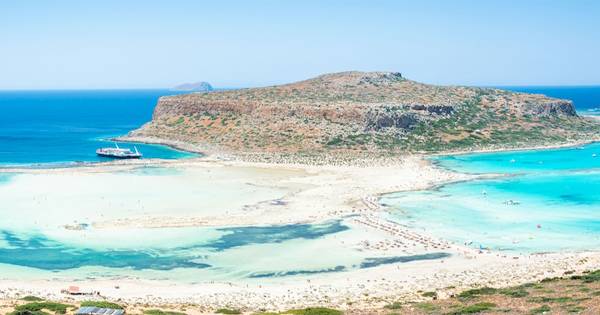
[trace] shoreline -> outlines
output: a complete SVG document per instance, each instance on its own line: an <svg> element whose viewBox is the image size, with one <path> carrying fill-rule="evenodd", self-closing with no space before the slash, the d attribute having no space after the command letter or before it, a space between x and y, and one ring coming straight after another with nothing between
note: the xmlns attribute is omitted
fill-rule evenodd
<svg viewBox="0 0 600 315"><path fill-rule="evenodd" d="M210 281L191 284L183 284L169 281L119 278L71 281L53 279L24 281L10 280L0 280L3 289L0 293L0 300L16 300L31 295L54 301L68 302L94 299L117 301L130 307L180 307L195 309L197 313L213 313L216 309L226 307L250 312L266 309L270 311L281 311L287 309L322 306L346 310L358 310L365 311L377 309L394 302L415 302L428 301L418 292L435 292L440 299L451 297L466 289L486 287L505 288L550 278L578 275L600 267L600 252L589 253L533 254L516 259L491 253L459 257L442 261L425 261L378 267L372 269L297 278L279 279L266 282ZM100 291L102 296L94 297L61 295L60 291L73 284L85 291Z"/></svg>
<svg viewBox="0 0 600 315"><path fill-rule="evenodd" d="M211 155L206 152L210 152L209 148L181 141L149 137L144 137L124 135L123 136L115 137L110 140L136 143L162 145L169 147L173 149L185 152L201 154L206 156Z"/></svg>
<svg viewBox="0 0 600 315"><path fill-rule="evenodd" d="M170 140L153 137L125 135L109 139L113 141L165 146L178 151L196 154L200 154L200 156L175 159L148 158L127 160L117 160L101 162L88 161L80 162L67 161L63 162L19 165L12 165L0 166L0 173L19 172L54 169L69 169L124 165L139 166L145 166L175 164L188 161L235 161L260 164L296 166L316 166L313 164L294 161L295 153L285 153L288 157L281 161L268 161L272 157L280 153L274 152L230 152L211 146L204 146L176 140ZM451 155L460 155L511 152L516 152L572 148L596 143L600 143L600 138L558 144L518 147L506 147L490 149L464 150L437 152L425 152L406 153L402 156L415 156L424 158L437 167L439 167L436 163L432 162L427 158ZM398 160L382 154L362 157L373 161L377 165L393 164ZM322 156L330 158L325 154L319 154L314 157ZM322 166L337 166L328 164L318 164ZM600 116L585 116L599 119ZM248 159L251 156L259 157L254 159ZM341 165L353 166L350 164L342 163Z"/></svg>
<svg viewBox="0 0 600 315"><path fill-rule="evenodd" d="M153 218L119 222L118 227L128 229L135 223L148 228L181 227L218 226L269 225L285 223L316 222L333 218L345 218L356 215L355 223L362 228L386 235L390 242L411 242L410 238L427 240L416 245L419 251L446 243L453 256L440 260L401 263L335 273L256 280L213 281L188 284L164 280L150 280L139 278L54 279L16 280L3 277L0 281L0 299L15 299L27 295L42 295L52 300L70 301L72 297L59 294L59 290L74 285L101 291L106 299L123 301L131 305L182 306L196 307L200 313L223 307L233 307L248 311L260 309L277 310L320 305L346 309L370 310L397 301L420 301L425 300L417 291L435 291L442 299L467 288L486 286L506 287L557 276L563 276L566 272L580 274L587 270L600 269L600 251L523 254L490 251L480 252L474 249L432 237L424 232L412 230L399 225L389 226L380 216L387 210L377 202L381 195L394 192L426 189L451 183L504 175L477 175L460 173L441 168L427 159L425 155L404 156L393 163L375 163L371 167L339 165L311 165L296 163L271 163L225 159L215 153L200 157L178 160L158 160L119 161L64 168L42 169L0 169L4 173L62 174L101 173L160 166L188 169L226 168L230 170L247 169L277 171L294 169L301 171L304 175L295 175L282 182L266 182L267 185L300 185L298 190L285 196L286 205L280 208L267 203L252 205L242 217L223 216L207 219L200 217L196 219L172 217L164 217L153 223ZM381 252L396 252L383 242ZM103 223L113 227L117 221L109 221Z"/></svg>
<svg viewBox="0 0 600 315"><path fill-rule="evenodd" d="M535 151L562 149L574 148L576 147L598 143L600 143L600 138L594 139L586 140L570 142L562 144L546 145L519 147L511 148L485 149L468 151L468 150L451 151L436 153L429 154L429 156L461 155L493 153L512 152Z"/></svg>

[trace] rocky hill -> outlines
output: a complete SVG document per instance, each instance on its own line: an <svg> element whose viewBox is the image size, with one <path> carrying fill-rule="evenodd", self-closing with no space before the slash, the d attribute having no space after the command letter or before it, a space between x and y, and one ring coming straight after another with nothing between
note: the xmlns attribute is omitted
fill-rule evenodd
<svg viewBox="0 0 600 315"><path fill-rule="evenodd" d="M570 101L538 95L511 92L497 89L453 86L434 86L405 79L399 72L344 72L324 75L309 80L277 86L162 97L156 106L152 121L129 135L135 137L149 137L209 145L234 152L298 152L349 151L356 152L441 151L553 144L596 137L600 132L599 124L577 115L573 105Z"/></svg>

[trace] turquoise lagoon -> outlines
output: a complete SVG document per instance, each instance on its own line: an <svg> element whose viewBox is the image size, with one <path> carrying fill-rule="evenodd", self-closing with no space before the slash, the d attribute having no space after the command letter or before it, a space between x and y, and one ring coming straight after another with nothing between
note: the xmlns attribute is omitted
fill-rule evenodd
<svg viewBox="0 0 600 315"><path fill-rule="evenodd" d="M169 280L191 283L206 281L259 281L372 268L382 265L444 258L450 254L442 252L414 255L395 253L385 254L362 250L358 244L365 239L376 241L383 239L384 235L373 235L369 229L352 224L352 218L309 224L291 224L256 226L245 226L154 228L108 226L98 227L88 223L123 219L171 216L177 217L243 214L245 206L278 199L290 192L285 189L253 184L250 180L261 181L299 175L292 171L260 172L251 169L232 171L227 168L179 168L145 167L137 169L106 173L80 173L65 172L0 174L0 244L0 278L41 279L139 278ZM67 224L78 228L65 228Z"/></svg>
<svg viewBox="0 0 600 315"><path fill-rule="evenodd" d="M370 268L386 264L443 258L450 255L442 252L419 255L397 256L372 256L342 245L342 240L352 240L358 234L342 221L332 221L319 224L298 224L270 226L203 228L143 229L125 231L115 231L113 235L106 237L107 231L87 233L82 241L74 236L52 239L42 234L13 232L5 230L0 231L0 265L23 267L22 271L54 278L63 277L69 278L78 275L87 278L126 277L138 277L148 279L166 279L185 282L246 280L302 276ZM105 239L100 242L85 242L86 238Z"/></svg>
<svg viewBox="0 0 600 315"><path fill-rule="evenodd" d="M527 253L531 252L600 250L600 143L578 147L547 150L519 151L434 157L432 161L443 167L462 172L484 174L488 173L503 174L496 178L470 181L448 184L430 190L389 194L380 201L392 208L391 219L442 238L476 247Z"/></svg>
<svg viewBox="0 0 600 315"><path fill-rule="evenodd" d="M468 173L509 173L513 174L522 173L532 173L564 171L580 171L591 170L600 168L600 143L559 149L514 151L443 156L436 157L432 159L433 162L442 166L456 171Z"/></svg>

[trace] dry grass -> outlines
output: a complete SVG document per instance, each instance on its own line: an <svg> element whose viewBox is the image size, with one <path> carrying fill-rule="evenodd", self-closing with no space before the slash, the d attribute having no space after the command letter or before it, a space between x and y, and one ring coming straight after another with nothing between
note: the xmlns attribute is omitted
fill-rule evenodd
<svg viewBox="0 0 600 315"><path fill-rule="evenodd" d="M499 289L489 288L483 288L468 290L448 299L436 300L432 299L425 301L409 303L395 302L392 307L364 312L365 311L348 312L348 314L469 314L477 313L492 314L600 314L600 270L580 277L556 279L549 279L536 283L531 283L516 287Z"/></svg>

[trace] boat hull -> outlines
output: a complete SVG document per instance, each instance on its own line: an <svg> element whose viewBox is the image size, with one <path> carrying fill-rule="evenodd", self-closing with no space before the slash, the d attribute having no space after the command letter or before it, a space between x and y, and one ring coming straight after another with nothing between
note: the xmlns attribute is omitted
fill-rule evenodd
<svg viewBox="0 0 600 315"><path fill-rule="evenodd" d="M97 153L98 156L110 158L119 159L138 159L142 157L141 155L115 155L103 153Z"/></svg>

